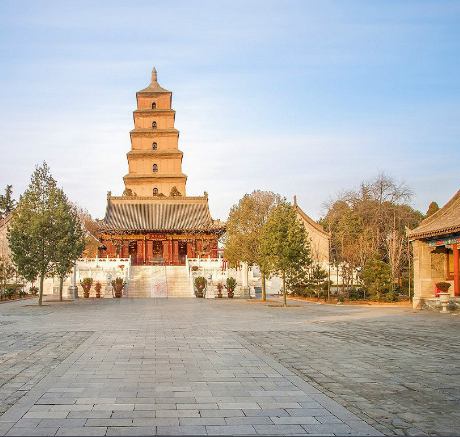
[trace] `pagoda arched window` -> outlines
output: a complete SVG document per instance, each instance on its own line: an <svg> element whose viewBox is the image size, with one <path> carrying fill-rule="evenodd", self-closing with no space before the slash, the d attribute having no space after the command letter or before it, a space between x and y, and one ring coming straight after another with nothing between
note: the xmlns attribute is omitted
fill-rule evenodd
<svg viewBox="0 0 460 437"><path fill-rule="evenodd" d="M158 188L153 188L153 196L157 196L158 194Z"/></svg>
<svg viewBox="0 0 460 437"><path fill-rule="evenodd" d="M152 169L153 173L159 172L158 171L158 166L157 164L153 164Z"/></svg>
<svg viewBox="0 0 460 437"><path fill-rule="evenodd" d="M153 110L156 109L156 102L152 102L152 108Z"/></svg>
<svg viewBox="0 0 460 437"><path fill-rule="evenodd" d="M152 148L153 150L157 150L157 143L155 142L152 143Z"/></svg>
<svg viewBox="0 0 460 437"><path fill-rule="evenodd" d="M152 128L155 129L157 128L157 123L158 122L154 121L152 123Z"/></svg>

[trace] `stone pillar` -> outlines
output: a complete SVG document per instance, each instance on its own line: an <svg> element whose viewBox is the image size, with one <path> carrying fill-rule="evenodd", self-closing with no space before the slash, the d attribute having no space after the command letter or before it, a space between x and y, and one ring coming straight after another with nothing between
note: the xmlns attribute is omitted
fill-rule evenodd
<svg viewBox="0 0 460 437"><path fill-rule="evenodd" d="M421 276L420 278L421 270L421 261L423 264L423 260L421 260L421 253L420 245L423 244L419 241L415 240L416 241L412 241L413 255L413 294L414 292L413 301L413 308L420 308L421 304Z"/></svg>
<svg viewBox="0 0 460 437"><path fill-rule="evenodd" d="M459 251L458 244L456 243L454 244L453 245L453 252L454 272L454 295L456 296L460 296L459 272Z"/></svg>
<svg viewBox="0 0 460 437"><path fill-rule="evenodd" d="M70 299L74 299L78 298L78 288L76 284L76 267L77 261L75 261L75 262L71 279L71 284L73 284L68 287L67 294L67 298Z"/></svg>
<svg viewBox="0 0 460 437"><path fill-rule="evenodd" d="M242 280L241 293L241 297L246 299L250 298L250 296L248 284L248 265L246 262L242 263L242 276L241 274Z"/></svg>

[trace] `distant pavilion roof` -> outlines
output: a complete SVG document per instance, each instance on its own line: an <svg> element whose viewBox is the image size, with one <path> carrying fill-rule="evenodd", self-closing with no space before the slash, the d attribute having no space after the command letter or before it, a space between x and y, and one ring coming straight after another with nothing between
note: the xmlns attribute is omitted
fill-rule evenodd
<svg viewBox="0 0 460 437"><path fill-rule="evenodd" d="M211 219L207 197L138 197L132 196L114 197L108 196L106 213L104 218L99 224L101 232L111 233L134 232L144 231L151 232L188 232L193 233L210 232L220 234L224 231L225 227L220 221Z"/></svg>
<svg viewBox="0 0 460 437"><path fill-rule="evenodd" d="M149 86L146 88L140 91L137 92L139 93L171 93L171 92L163 88L158 84L157 79L157 72L155 68L153 68L152 73L152 80Z"/></svg>
<svg viewBox="0 0 460 437"><path fill-rule="evenodd" d="M447 204L435 213L421 222L419 226L413 230L409 230L407 233L408 238L412 240L416 239L420 239L460 232L460 189Z"/></svg>

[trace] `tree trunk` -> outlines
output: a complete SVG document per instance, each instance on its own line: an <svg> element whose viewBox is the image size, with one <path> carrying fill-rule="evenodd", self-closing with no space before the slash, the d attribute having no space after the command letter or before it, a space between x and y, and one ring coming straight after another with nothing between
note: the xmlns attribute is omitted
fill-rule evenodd
<svg viewBox="0 0 460 437"><path fill-rule="evenodd" d="M264 273L262 273L262 301L266 301L266 278Z"/></svg>
<svg viewBox="0 0 460 437"><path fill-rule="evenodd" d="M41 306L42 306L43 288L44 278L44 274L40 275L39 293L39 298L38 305Z"/></svg>
<svg viewBox="0 0 460 437"><path fill-rule="evenodd" d="M284 270L282 274L283 286L283 307L285 307L287 306L286 291L286 274Z"/></svg>
<svg viewBox="0 0 460 437"><path fill-rule="evenodd" d="M63 301L63 297L62 293L63 289L63 279L65 278L61 277L60 276L59 287L59 300L62 301Z"/></svg>

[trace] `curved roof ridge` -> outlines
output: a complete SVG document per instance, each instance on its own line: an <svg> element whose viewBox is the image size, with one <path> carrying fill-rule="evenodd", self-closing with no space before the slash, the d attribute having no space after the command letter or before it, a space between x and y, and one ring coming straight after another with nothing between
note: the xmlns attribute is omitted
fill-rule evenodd
<svg viewBox="0 0 460 437"><path fill-rule="evenodd" d="M324 234L329 237L332 235L328 232L324 230L323 226L316 222L307 215L296 203L295 207L297 211L302 217L305 220L318 231Z"/></svg>
<svg viewBox="0 0 460 437"><path fill-rule="evenodd" d="M418 227L407 232L407 236L410 237L421 236L429 234L438 234L444 230L449 230L457 228L460 228L460 189L444 206L429 217L423 220Z"/></svg>

